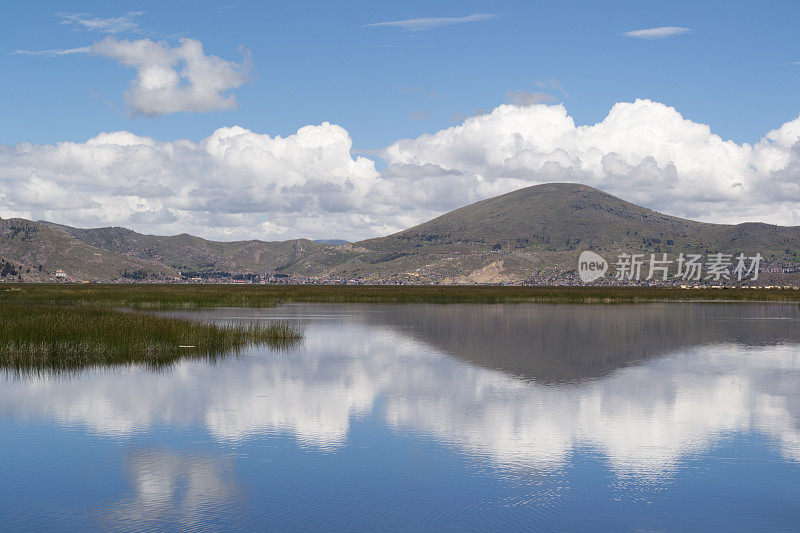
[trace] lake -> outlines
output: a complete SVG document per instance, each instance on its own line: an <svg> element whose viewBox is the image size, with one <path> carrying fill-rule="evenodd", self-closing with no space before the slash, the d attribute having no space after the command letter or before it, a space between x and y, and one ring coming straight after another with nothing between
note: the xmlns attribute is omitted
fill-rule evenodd
<svg viewBox="0 0 800 533"><path fill-rule="evenodd" d="M0 380L0 522L5 530L404 530L753 530L799 530L800 512L800 308L795 304L654 303L629 305L442 305L298 304L269 309L211 309L168 314L224 322L282 319L302 326L305 337L300 345L281 352L256 346L217 361L182 360L166 370L132 366L93 369L67 374L4 374Z"/></svg>

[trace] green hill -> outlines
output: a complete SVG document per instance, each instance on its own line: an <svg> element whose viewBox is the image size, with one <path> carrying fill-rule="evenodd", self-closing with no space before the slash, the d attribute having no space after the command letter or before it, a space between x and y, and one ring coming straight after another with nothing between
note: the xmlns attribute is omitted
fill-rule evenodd
<svg viewBox="0 0 800 533"><path fill-rule="evenodd" d="M674 217L649 210L583 184L555 183L529 187L457 209L432 220L392 235L353 243L327 244L304 239L275 242L258 241L216 242L185 234L167 237L141 234L124 228L83 229L17 220L12 225L39 228L35 244L24 239L20 230L4 231L3 258L16 260L27 265L63 268L110 280L118 272L147 269L155 275L167 277L180 272L203 272L256 273L268 271L314 278L358 279L370 282L469 283L533 282L538 283L562 283L573 279L578 254L584 250L594 250L612 261L618 253L727 253L763 254L765 261L766 282L781 282L799 277L800 228L751 223L732 225L710 224Z"/></svg>
<svg viewBox="0 0 800 533"><path fill-rule="evenodd" d="M225 242L212 241L186 234L171 236L158 236L141 234L125 228L115 227L84 229L53 225L83 243L132 258L159 262L180 271L199 272L215 271L230 272L258 272L284 269L307 257L328 250L328 246L306 239L270 242L256 240Z"/></svg>
<svg viewBox="0 0 800 533"><path fill-rule="evenodd" d="M755 223L728 225L703 223L662 214L636 205L588 186L568 183L555 183L529 187L463 207L420 225L389 237L416 243L450 243L456 241L552 251L587 249L614 251L623 249L653 252L678 250L686 252L718 251L735 249L747 252L782 252L788 247L800 247L800 228L784 227Z"/></svg>
<svg viewBox="0 0 800 533"><path fill-rule="evenodd" d="M129 279L141 281L152 280L163 280L178 275L176 271L159 262L132 258L85 244L59 228L48 224L19 219L0 219L0 260L5 264L13 265L16 272L12 277L4 276L4 281L20 277L26 281L52 281L56 270L64 270L69 280L83 281Z"/></svg>

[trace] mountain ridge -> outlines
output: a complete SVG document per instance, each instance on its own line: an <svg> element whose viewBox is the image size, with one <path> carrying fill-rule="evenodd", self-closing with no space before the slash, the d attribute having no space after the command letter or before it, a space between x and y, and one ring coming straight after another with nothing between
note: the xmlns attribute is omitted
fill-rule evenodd
<svg viewBox="0 0 800 533"><path fill-rule="evenodd" d="M87 279L130 279L132 269L145 279L163 280L189 274L210 275L223 273L252 276L268 272L299 280L359 280L368 282L441 283L559 283L572 276L577 255L584 249L611 255L624 252L649 254L706 253L760 253L779 271L800 271L800 228L759 223L715 224L676 217L650 210L591 187L574 183L550 183L527 187L458 208L426 222L391 235L342 244L328 244L305 239L278 241L255 240L218 242L184 233L170 236L145 235L123 227L83 229L46 222L0 220L0 258L19 262L25 269L55 266L57 257L67 257L75 276ZM22 226L40 228L38 245L29 242L27 256L22 241L13 239ZM88 260L100 255L103 269ZM65 255L57 253L59 246L73 253ZM33 282L46 277L32 275Z"/></svg>

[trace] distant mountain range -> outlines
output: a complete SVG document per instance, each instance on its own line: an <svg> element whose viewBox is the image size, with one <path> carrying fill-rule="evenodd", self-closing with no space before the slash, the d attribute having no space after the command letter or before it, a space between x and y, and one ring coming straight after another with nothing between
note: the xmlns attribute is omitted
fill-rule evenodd
<svg viewBox="0 0 800 533"><path fill-rule="evenodd" d="M278 275L281 279L356 280L367 282L463 283L562 283L574 280L577 257L582 250L594 250L611 260L617 253L760 253L766 260L761 282L791 282L799 276L800 227L785 227L759 223L731 225L710 224L670 216L641 207L586 185L557 183L529 187L472 204L393 235L356 242L299 239L276 242L257 241L215 242L190 235L152 236L117 227L86 229L20 219L0 219L0 272L5 280L47 281L61 268L71 280L161 280L192 277L223 279Z"/></svg>
<svg viewBox="0 0 800 533"><path fill-rule="evenodd" d="M318 243L325 244L330 244L337 245L348 244L352 241L348 241L339 239L316 239L313 241Z"/></svg>

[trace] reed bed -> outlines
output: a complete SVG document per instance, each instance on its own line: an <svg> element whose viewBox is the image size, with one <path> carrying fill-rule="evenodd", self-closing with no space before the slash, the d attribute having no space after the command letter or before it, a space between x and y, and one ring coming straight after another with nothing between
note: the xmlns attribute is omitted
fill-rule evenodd
<svg viewBox="0 0 800 533"><path fill-rule="evenodd" d="M82 285L64 284L15 284L0 288L0 301L140 308L245 307L262 308L288 302L371 303L525 303L538 302L561 303L621 303L661 301L800 301L800 291L789 289L765 289L719 288L686 289L667 287L529 287L503 286L412 286L316 285L137 285L101 284Z"/></svg>
<svg viewBox="0 0 800 533"><path fill-rule="evenodd" d="M212 358L238 351L252 343L263 344L277 348L287 347L299 341L302 333L286 323L235 325L218 325L136 312L125 312L107 308L24 303L0 301L0 367L16 370L44 369L71 370L90 366L141 363L156 367L168 365L181 357Z"/></svg>
<svg viewBox="0 0 800 533"><path fill-rule="evenodd" d="M661 301L727 301L800 302L800 291L789 289L694 289L639 287L547 287L467 286L228 285L10 284L0 287L0 368L21 370L76 369L88 366L133 363L164 367L182 356L212 358L240 350L250 343L261 343L277 348L289 346L301 339L302 333L285 323L237 325L218 325L116 309L163 309L213 307L269 307L289 302L366 303L475 303L498 304L521 303L631 303Z"/></svg>

